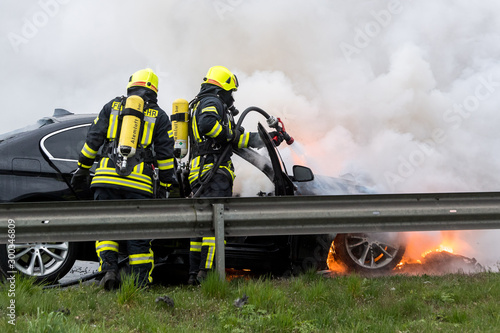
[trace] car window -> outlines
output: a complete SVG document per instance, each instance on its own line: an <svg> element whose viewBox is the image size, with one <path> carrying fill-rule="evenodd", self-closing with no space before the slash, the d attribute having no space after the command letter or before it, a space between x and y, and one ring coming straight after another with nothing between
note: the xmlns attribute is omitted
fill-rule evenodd
<svg viewBox="0 0 500 333"><path fill-rule="evenodd" d="M43 138L41 144L43 149L50 159L73 160L78 160L79 153L83 147L90 124L85 124L61 130L50 134Z"/></svg>

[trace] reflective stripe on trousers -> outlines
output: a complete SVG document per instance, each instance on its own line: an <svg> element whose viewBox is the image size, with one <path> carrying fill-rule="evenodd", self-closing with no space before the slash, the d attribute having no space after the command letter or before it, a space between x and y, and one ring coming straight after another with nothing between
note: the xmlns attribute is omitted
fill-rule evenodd
<svg viewBox="0 0 500 333"><path fill-rule="evenodd" d="M206 237L202 238L190 238L190 267L189 274L197 274L201 268L207 270L212 269L213 265L216 247L215 244L215 237ZM226 243L224 240L224 244Z"/></svg>
<svg viewBox="0 0 500 333"><path fill-rule="evenodd" d="M196 274L201 269L211 269L213 265L213 261L215 250L215 237L206 237L202 238L191 238L190 243L190 270L189 274Z"/></svg>
<svg viewBox="0 0 500 333"><path fill-rule="evenodd" d="M129 255L129 263L131 272L137 276L139 284L150 283L152 282L152 272L154 268L154 254L151 248L151 240L129 240L122 243L126 243L127 252ZM118 261L119 243L116 241L96 241L96 251L100 261L99 271L113 270L118 271Z"/></svg>
<svg viewBox="0 0 500 333"><path fill-rule="evenodd" d="M96 252L99 259L99 263L100 263L98 271L113 270L117 270L118 268L117 262L118 258L119 244L114 241L96 241Z"/></svg>
<svg viewBox="0 0 500 333"><path fill-rule="evenodd" d="M207 269L211 269L213 265L213 261L215 252L215 237L204 237L202 241L201 254L201 258L202 260L200 264L203 266L201 268Z"/></svg>
<svg viewBox="0 0 500 333"><path fill-rule="evenodd" d="M151 283L152 281L152 277L151 275L154 268L154 256L153 252L150 248L148 253L143 253L133 254L129 255L129 264L132 272L137 275L140 283L148 282Z"/></svg>

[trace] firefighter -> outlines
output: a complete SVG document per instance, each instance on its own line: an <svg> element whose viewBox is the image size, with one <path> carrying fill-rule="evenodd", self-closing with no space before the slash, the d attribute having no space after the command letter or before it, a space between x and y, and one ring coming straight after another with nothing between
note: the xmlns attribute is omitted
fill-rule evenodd
<svg viewBox="0 0 500 333"><path fill-rule="evenodd" d="M79 155L78 168L72 177L71 184L74 188L81 188L84 183L90 179L90 169L97 160L98 165L90 185L95 200L134 199L154 198L155 168L159 179L156 196L167 198L167 188L175 182L174 173L174 142L170 118L157 104L158 77L150 68L137 71L130 77L127 87L127 97L116 97L105 105L89 129L85 143ZM154 267L154 258L151 246L151 240L130 240L123 242L111 240L97 240L96 251L100 261L99 271L107 271L100 283L107 291L119 287L118 264L118 255L121 245L125 245L124 250L128 253L130 270L138 279L138 285L144 286L152 282L151 274Z"/></svg>
<svg viewBox="0 0 500 333"><path fill-rule="evenodd" d="M204 78L199 93L191 103L192 110L190 134L190 165L189 182L192 189L192 193L199 197L231 197L235 175L231 158L232 150L226 155L222 154L230 144L233 148L261 148L263 144L257 133L245 132L241 129L236 129L234 118L238 111L234 106L233 94L238 88L238 79L228 68L221 66L214 66L209 69L207 74ZM188 284L194 285L200 283L206 276L208 271L212 269L215 250L215 237L204 237L190 239L190 268ZM283 140L283 136L275 136L277 146ZM214 165L218 165L217 170L213 170Z"/></svg>

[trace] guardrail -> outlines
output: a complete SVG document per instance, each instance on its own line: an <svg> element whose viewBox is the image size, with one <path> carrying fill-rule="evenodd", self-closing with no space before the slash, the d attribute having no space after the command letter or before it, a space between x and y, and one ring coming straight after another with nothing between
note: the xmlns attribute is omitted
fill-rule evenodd
<svg viewBox="0 0 500 333"><path fill-rule="evenodd" d="M184 238L216 235L216 261L220 274L224 274L224 259L223 242L224 236L240 236L380 232L493 229L500 229L500 192L478 192L472 193L379 194L360 195L235 198L212 198L153 200L87 201L21 203L0 203L0 243L6 244L8 239L7 224L14 221L16 242L90 241L103 238L119 240L126 239L145 239Z"/></svg>

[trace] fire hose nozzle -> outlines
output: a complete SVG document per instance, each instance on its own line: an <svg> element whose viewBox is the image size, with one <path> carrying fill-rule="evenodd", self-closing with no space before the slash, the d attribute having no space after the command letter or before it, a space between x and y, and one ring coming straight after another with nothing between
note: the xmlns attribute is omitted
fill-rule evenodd
<svg viewBox="0 0 500 333"><path fill-rule="evenodd" d="M273 116L271 116L266 120L269 127L277 128L277 127L279 124L279 120Z"/></svg>
<svg viewBox="0 0 500 333"><path fill-rule="evenodd" d="M290 136L287 132L283 131L282 134L284 139L288 145L290 145L294 143L294 138Z"/></svg>
<svg viewBox="0 0 500 333"><path fill-rule="evenodd" d="M282 135L285 142L289 145L293 144L294 142L294 140L286 131L284 123L283 123L279 117L278 119L277 117L275 126L274 126L278 132Z"/></svg>

